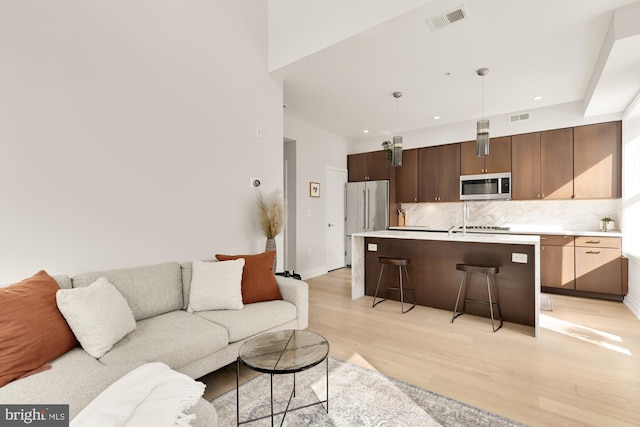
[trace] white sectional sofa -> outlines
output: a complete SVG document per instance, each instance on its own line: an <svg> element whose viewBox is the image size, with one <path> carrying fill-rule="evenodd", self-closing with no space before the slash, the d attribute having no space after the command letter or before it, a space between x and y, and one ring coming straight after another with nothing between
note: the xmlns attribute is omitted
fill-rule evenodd
<svg viewBox="0 0 640 427"><path fill-rule="evenodd" d="M77 347L51 362L52 369L11 382L0 388L0 401L4 404L69 404L71 419L112 383L136 367L149 362L163 362L171 368L196 379L236 360L239 348L248 338L267 331L287 329L305 329L308 324L308 285L302 281L276 276L277 285L283 299L245 304L242 310L220 310L189 313L187 309L192 271L190 263L167 262L162 264L81 274L74 277L56 276L55 280L62 289L86 287L103 276L123 295L131 309L136 322L135 330L116 343L112 349L97 360L81 348ZM216 413L212 405L201 399L192 411L198 416L192 425L205 426L217 425Z"/></svg>

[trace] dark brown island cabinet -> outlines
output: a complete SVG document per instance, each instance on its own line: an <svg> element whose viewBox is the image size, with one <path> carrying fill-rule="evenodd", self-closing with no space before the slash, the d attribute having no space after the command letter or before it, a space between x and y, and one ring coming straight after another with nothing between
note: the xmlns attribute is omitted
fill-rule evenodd
<svg viewBox="0 0 640 427"><path fill-rule="evenodd" d="M535 294L535 245L514 243L510 244L467 241L364 237L364 295L374 296L380 272L379 257L403 257L411 260L408 271L417 304L453 312L462 276L461 272L456 269L456 263L497 266L501 271L495 276L501 308L502 316L505 321L536 327ZM472 275L468 297L477 300L486 300L486 279L481 275ZM490 316L488 304L466 304L465 312L486 317ZM383 283L398 283L399 279L397 269L385 269ZM528 259L527 263L512 263L512 253L520 253ZM389 299L399 300L399 292L389 292Z"/></svg>

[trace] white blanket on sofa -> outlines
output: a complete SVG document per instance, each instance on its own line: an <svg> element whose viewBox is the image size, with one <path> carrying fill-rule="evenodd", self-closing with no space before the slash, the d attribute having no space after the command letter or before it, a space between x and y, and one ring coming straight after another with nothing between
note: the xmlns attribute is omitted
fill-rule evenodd
<svg viewBox="0 0 640 427"><path fill-rule="evenodd" d="M171 369L163 363L148 363L133 370L108 387L77 415L70 423L70 427L88 427L189 426L194 418L195 414L185 415L185 411L195 405L204 393L205 385L185 375Z"/></svg>

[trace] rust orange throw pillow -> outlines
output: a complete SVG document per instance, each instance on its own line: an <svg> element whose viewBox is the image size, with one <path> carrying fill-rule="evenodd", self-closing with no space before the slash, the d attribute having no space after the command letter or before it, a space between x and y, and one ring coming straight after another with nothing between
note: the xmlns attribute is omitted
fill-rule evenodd
<svg viewBox="0 0 640 427"><path fill-rule="evenodd" d="M56 301L56 293L60 288L56 281L43 270L31 277L15 284L0 289L0 387L16 379L39 370L44 370L49 362L76 347L78 344L74 335L58 308Z"/></svg>
<svg viewBox="0 0 640 427"><path fill-rule="evenodd" d="M281 300L282 297L279 291L273 270L274 251L269 251L260 254L252 255L224 255L216 254L216 260L221 261L234 260L240 258L245 258L245 263L242 275L241 288L243 303L248 304L256 302L276 300Z"/></svg>

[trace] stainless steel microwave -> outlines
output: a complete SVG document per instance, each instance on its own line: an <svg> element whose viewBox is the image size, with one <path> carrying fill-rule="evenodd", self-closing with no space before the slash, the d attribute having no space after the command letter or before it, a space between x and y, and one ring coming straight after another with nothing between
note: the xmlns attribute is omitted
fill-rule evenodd
<svg viewBox="0 0 640 427"><path fill-rule="evenodd" d="M507 200L511 199L511 172L504 173L483 174L471 175L462 175L460 178L460 200L464 201L473 200Z"/></svg>

